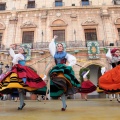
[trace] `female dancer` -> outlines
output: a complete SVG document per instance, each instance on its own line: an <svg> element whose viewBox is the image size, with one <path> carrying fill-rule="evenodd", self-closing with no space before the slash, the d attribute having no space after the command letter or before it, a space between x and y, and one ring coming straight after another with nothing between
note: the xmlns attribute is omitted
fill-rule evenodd
<svg viewBox="0 0 120 120"><path fill-rule="evenodd" d="M13 89L14 88L18 88L20 103L20 107L19 105L18 110L22 110L22 109L25 105L24 100L24 96L25 90L24 92L25 88L27 91L33 91L37 89L42 88L46 86L45 82L39 77L40 76L36 74L33 70L26 66L25 67L26 60L25 62L25 57L24 52L25 54L24 48L20 47L19 46L18 53L19 54L15 54L14 50L12 49L15 48L15 45L11 45L10 52L9 50L11 57L12 55L13 61L12 59L13 66L10 72L8 72L2 80L2 88L0 90L1 91L4 93L10 93Z"/></svg>
<svg viewBox="0 0 120 120"><path fill-rule="evenodd" d="M106 57L107 57L109 61L112 66L112 69L104 73L99 79L99 85L102 89L106 90L104 91L110 94L111 93L116 93L120 92L120 64L119 66L120 62L120 50L117 48L115 48L110 51L110 48L108 51L106 55ZM117 101L120 102L118 98L117 97Z"/></svg>
<svg viewBox="0 0 120 120"><path fill-rule="evenodd" d="M81 84L81 91L80 91L83 98L87 101L87 94L92 92L96 90L97 87L88 79L88 75L90 70L86 71L83 71L81 75L83 80Z"/></svg>
<svg viewBox="0 0 120 120"><path fill-rule="evenodd" d="M74 71L73 71L71 66L75 65L76 63L76 58L73 56L64 51L64 48L62 43L58 43L56 48L55 40L57 37L58 36L54 36L54 37L49 45L49 50L51 54L54 58L56 66L53 67L52 70L51 69L49 73L50 77L50 96L53 97L57 97L57 98L61 96L61 98L63 106L61 110L61 111L65 111L67 106L66 104L66 100L65 96L67 95L74 94L77 92L78 92L78 87L79 89L80 85L78 81L75 77L74 75ZM66 65L67 61L69 62L68 66Z"/></svg>

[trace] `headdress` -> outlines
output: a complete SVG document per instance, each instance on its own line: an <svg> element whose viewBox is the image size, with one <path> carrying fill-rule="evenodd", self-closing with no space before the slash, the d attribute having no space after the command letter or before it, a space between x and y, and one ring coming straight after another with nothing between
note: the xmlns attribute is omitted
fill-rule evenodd
<svg viewBox="0 0 120 120"><path fill-rule="evenodd" d="M113 54L118 50L120 49L117 48L113 48L111 51L112 55Z"/></svg>
<svg viewBox="0 0 120 120"><path fill-rule="evenodd" d="M82 72L83 76L82 74L83 78L87 78L87 76L90 71L89 69L88 71L84 71Z"/></svg>

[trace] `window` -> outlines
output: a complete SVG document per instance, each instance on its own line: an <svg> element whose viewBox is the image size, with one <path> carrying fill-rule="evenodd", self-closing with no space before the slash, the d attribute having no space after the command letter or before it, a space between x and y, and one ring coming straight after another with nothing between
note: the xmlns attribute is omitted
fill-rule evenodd
<svg viewBox="0 0 120 120"><path fill-rule="evenodd" d="M62 0L55 0L55 7L62 6L63 6L63 4Z"/></svg>
<svg viewBox="0 0 120 120"><path fill-rule="evenodd" d="M120 0L113 0L114 4L116 5L120 5Z"/></svg>
<svg viewBox="0 0 120 120"><path fill-rule="evenodd" d="M35 8L35 0L28 0L28 3L27 8Z"/></svg>
<svg viewBox="0 0 120 120"><path fill-rule="evenodd" d="M82 6L89 5L90 5L89 0L82 0L81 2Z"/></svg>
<svg viewBox="0 0 120 120"><path fill-rule="evenodd" d="M97 36L96 29L86 29L84 30L85 34L85 40L87 41L91 40L89 41L96 41L97 40Z"/></svg>
<svg viewBox="0 0 120 120"><path fill-rule="evenodd" d="M22 42L23 43L33 43L34 39L34 31L25 31L24 33L23 31Z"/></svg>
<svg viewBox="0 0 120 120"><path fill-rule="evenodd" d="M6 3L0 3L0 10L5 10L6 8Z"/></svg>
<svg viewBox="0 0 120 120"><path fill-rule="evenodd" d="M118 33L119 39L120 41L120 28L118 28Z"/></svg>
<svg viewBox="0 0 120 120"><path fill-rule="evenodd" d="M0 33L0 49L2 44L2 39L3 33Z"/></svg>
<svg viewBox="0 0 120 120"><path fill-rule="evenodd" d="M57 41L58 42L65 42L65 30L53 30L53 36L56 35L58 36Z"/></svg>

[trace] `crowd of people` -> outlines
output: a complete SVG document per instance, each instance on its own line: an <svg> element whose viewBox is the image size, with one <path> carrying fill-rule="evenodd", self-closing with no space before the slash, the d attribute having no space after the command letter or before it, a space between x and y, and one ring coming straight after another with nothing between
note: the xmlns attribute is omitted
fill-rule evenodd
<svg viewBox="0 0 120 120"><path fill-rule="evenodd" d="M90 70L85 70L80 73L82 80L80 83L76 78L74 72L72 68L76 63L76 57L66 52L66 51L62 43L56 43L56 40L58 36L55 35L49 45L49 49L50 53L54 59L55 63L55 66L49 71L49 75L48 75L50 79L49 83L50 89L48 89L47 82L44 81L44 78L40 77L37 73L27 66L26 65L26 60L25 51L23 47L19 47L17 55L14 51L15 46L16 48L16 44L12 44L9 51L12 58L13 58L12 63L13 65L11 69L5 73L5 76L1 79L0 84L1 85L0 89L1 97L3 93L4 94L11 94L11 98L12 98L16 101L20 101L20 106L19 104L18 110L22 110L25 106L26 104L24 101L24 99L26 91L37 95L37 100L46 99L44 100L48 99L47 95L49 94L51 98L60 98L62 103L61 111L66 111L67 107L66 98L67 96L77 94L75 93L80 93L82 98L87 101L88 100L87 95L89 93L96 91L96 87L89 79L88 75L90 72ZM119 68L120 60L120 50L118 49L114 49L112 50L108 50L109 54L109 56L107 52L106 57L108 59L109 63L113 68L110 70L106 71L102 71L103 75L99 78L99 87L107 94L115 93L120 92L119 72L120 66ZM119 98L116 99L119 101Z"/></svg>

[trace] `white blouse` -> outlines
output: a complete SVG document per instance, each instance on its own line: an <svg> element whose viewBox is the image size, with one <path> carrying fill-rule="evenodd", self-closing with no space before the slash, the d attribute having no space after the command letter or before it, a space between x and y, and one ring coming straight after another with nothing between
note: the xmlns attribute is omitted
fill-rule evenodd
<svg viewBox="0 0 120 120"><path fill-rule="evenodd" d="M9 52L12 58L13 58L12 62L14 65L19 63L17 62L20 60L24 60L25 59L23 55L21 53L17 54L16 55L14 51L11 47L9 51Z"/></svg>
<svg viewBox="0 0 120 120"><path fill-rule="evenodd" d="M76 64L76 57L68 53L67 53L66 57L65 57L69 63L68 66L72 66ZM52 56L54 57L54 56L56 52L56 47L55 40L53 38L51 42L49 45L49 50Z"/></svg>

